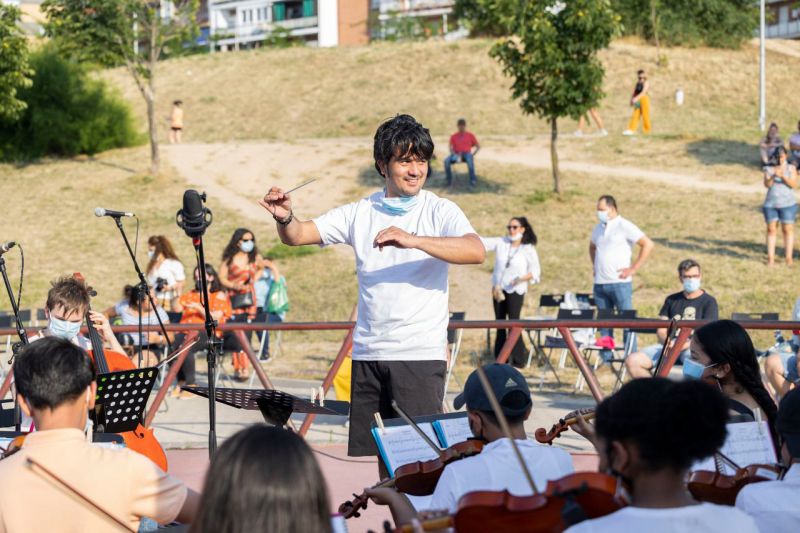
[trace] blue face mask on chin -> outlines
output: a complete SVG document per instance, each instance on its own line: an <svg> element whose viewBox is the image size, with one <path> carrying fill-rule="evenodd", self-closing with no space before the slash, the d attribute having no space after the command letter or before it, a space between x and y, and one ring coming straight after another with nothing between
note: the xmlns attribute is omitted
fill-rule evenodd
<svg viewBox="0 0 800 533"><path fill-rule="evenodd" d="M706 366L690 358L688 358L683 361L683 374L685 378L694 379L702 379L705 369L711 367L716 366L716 363Z"/></svg>
<svg viewBox="0 0 800 533"><path fill-rule="evenodd" d="M386 197L386 191L384 188L384 195L381 200L383 208L392 215L404 215L411 211L418 203L419 199L419 195L411 196L390 197Z"/></svg>
<svg viewBox="0 0 800 533"><path fill-rule="evenodd" d="M71 340L79 334L81 326L80 322L76 323L56 318L50 315L48 329L52 336L68 340Z"/></svg>

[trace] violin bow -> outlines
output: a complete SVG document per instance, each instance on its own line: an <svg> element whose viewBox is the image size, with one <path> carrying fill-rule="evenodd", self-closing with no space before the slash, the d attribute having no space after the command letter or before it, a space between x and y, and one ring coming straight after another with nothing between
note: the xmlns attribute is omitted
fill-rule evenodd
<svg viewBox="0 0 800 533"><path fill-rule="evenodd" d="M72 494L76 496L87 505L106 517L113 522L126 531L136 533L137 530L133 528L128 524L97 504L84 494L37 461L29 457L26 459L29 466L36 471L37 470L42 473Z"/></svg>
<svg viewBox="0 0 800 533"><path fill-rule="evenodd" d="M516 457L519 462L534 495L538 495L540 492L537 488L534 482L531 474L511 433L510 427L485 373L483 367L479 365L476 370L482 386L489 400L495 415L500 424L505 435L510 441Z"/></svg>
<svg viewBox="0 0 800 533"><path fill-rule="evenodd" d="M401 417L404 421L412 427L425 442L429 446L436 452L438 456L442 457L442 451L419 426L417 423L412 420L410 416L401 409L395 400L392 400L392 407Z"/></svg>

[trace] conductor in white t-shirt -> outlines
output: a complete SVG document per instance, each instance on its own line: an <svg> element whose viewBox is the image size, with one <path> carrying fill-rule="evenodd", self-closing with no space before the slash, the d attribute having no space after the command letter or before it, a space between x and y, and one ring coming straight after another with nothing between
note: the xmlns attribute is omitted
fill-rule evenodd
<svg viewBox="0 0 800 533"><path fill-rule="evenodd" d="M593 265L594 281L593 293L598 309L633 310L632 297L632 276L643 266L655 244L636 225L619 215L616 201L613 196L603 195L597 201L597 216L599 223L594 227L589 248L590 257ZM600 328L600 337L613 336L613 330L606 328ZM638 258L632 263L632 251L635 244L640 246Z"/></svg>
<svg viewBox="0 0 800 533"><path fill-rule="evenodd" d="M312 220L300 221L293 215L291 197L273 186L259 203L274 217L281 241L287 245L346 244L354 248L359 285L358 316L353 336L349 456L376 455L377 449L370 433L370 424L376 411L383 417L397 417L390 404L393 399L412 416L441 413L444 390L448 313L448 268L450 264L481 264L485 257L485 249L479 237L459 207L454 203L422 189L429 174L429 162L435 150L429 131L409 115L399 115L380 125L374 137L374 167L384 179L384 189L356 202L332 210Z"/></svg>

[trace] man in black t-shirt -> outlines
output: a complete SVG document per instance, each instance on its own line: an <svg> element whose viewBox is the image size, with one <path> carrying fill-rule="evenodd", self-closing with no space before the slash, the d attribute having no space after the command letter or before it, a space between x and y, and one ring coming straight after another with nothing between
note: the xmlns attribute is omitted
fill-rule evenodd
<svg viewBox="0 0 800 533"><path fill-rule="evenodd" d="M681 262L678 267L679 278L683 286L683 290L667 296L659 313L660 318L666 320L676 319L681 320L718 320L718 306L715 298L700 288L701 282L701 271L700 266L694 259L688 259ZM662 348L667 332L667 327L657 329L657 335L659 343L646 347L641 351L630 354L626 359L625 364L632 378L651 377L651 371L661 355ZM679 364L689 355L689 339L681 349Z"/></svg>

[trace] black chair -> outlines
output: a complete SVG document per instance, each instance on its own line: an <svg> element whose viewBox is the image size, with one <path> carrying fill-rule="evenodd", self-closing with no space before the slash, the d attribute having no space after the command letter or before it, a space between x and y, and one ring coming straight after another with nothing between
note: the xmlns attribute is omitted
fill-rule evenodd
<svg viewBox="0 0 800 533"><path fill-rule="evenodd" d="M596 307L596 302L593 293L576 293L575 295L578 302L581 303L587 304L592 307Z"/></svg>
<svg viewBox="0 0 800 533"><path fill-rule="evenodd" d="M748 320L759 321L779 321L779 312L748 313L738 312L734 312L731 316L731 320L738 321L744 321Z"/></svg>
<svg viewBox="0 0 800 533"><path fill-rule="evenodd" d="M28 325L30 325L32 320L32 312L29 308L24 310L20 310L19 313L19 318L22 323Z"/></svg>
<svg viewBox="0 0 800 533"><path fill-rule="evenodd" d="M554 374L560 386L561 381L556 369L564 368L569 350L566 341L558 332L552 335L546 335L543 344L543 348L549 351L543 359L543 364ZM593 320L595 312L595 309L569 309L559 308L557 315L557 320ZM554 349L561 350L559 360L557 367L553 366L550 357ZM579 340L575 339L577 346L581 349L586 345ZM540 382L540 388L542 387L544 378L544 372L543 371Z"/></svg>
<svg viewBox="0 0 800 533"><path fill-rule="evenodd" d="M616 378L612 393L616 391L622 384L627 372L627 369L624 363L626 358L632 352L637 340L637 333L643 330L632 328L624 329L624 343L622 347L616 347L611 358L606 361ZM629 320L637 318L637 310L632 310L598 309L597 316L597 320L612 320L616 319ZM599 347L593 346L586 349L599 352L603 349ZM599 365L600 357L595 358L594 369L596 371ZM652 333L655 333L655 329L652 329Z"/></svg>
<svg viewBox="0 0 800 533"><path fill-rule="evenodd" d="M170 311L166 311L167 315L168 315L169 321L172 324L179 324L183 313L181 312Z"/></svg>
<svg viewBox="0 0 800 533"><path fill-rule="evenodd" d="M40 308L36 310L35 319L37 327L38 326L40 322L47 322L48 320L47 314L45 310L45 309Z"/></svg>
<svg viewBox="0 0 800 533"><path fill-rule="evenodd" d="M450 350L450 354L445 385L445 399L451 377L453 377L453 372L457 362L457 358L460 350L463 334L463 329L459 328L460 329L447 329L447 343ZM449 312L449 321L459 321L465 319L465 312L459 312Z"/></svg>
<svg viewBox="0 0 800 533"><path fill-rule="evenodd" d="M543 330L539 329L526 329L525 332L528 337L530 345L526 367L529 369L535 353L539 362L542 364L546 355L543 351L544 346L543 339ZM559 309L564 300L564 294L541 294L539 300L539 310L552 309ZM532 317L523 317L537 320L555 318L553 316L542 314L538 314ZM491 352L491 345L487 335L487 350ZM551 330L550 334L555 336L555 331Z"/></svg>

